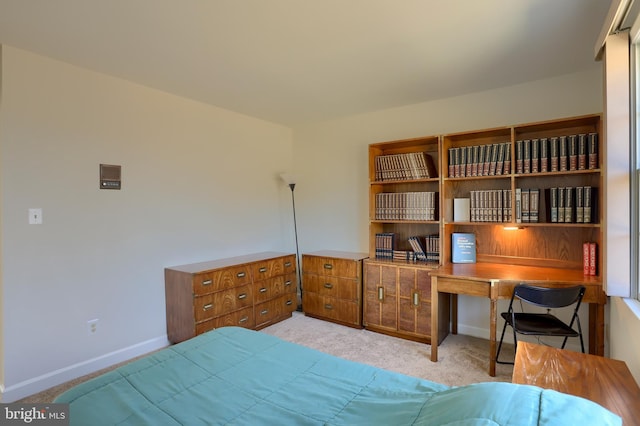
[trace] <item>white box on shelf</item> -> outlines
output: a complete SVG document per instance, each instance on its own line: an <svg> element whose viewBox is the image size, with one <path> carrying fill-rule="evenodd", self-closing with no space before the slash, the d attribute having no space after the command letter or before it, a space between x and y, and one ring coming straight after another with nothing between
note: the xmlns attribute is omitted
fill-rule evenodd
<svg viewBox="0 0 640 426"><path fill-rule="evenodd" d="M454 212L453 221L456 222L470 222L470 198L454 198L453 214Z"/></svg>

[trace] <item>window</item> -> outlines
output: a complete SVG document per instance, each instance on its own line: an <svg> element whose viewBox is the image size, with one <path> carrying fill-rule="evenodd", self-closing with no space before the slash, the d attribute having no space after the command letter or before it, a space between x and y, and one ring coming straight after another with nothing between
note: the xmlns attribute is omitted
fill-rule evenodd
<svg viewBox="0 0 640 426"><path fill-rule="evenodd" d="M639 268L640 260L640 37L637 36L632 39L632 43L630 47L630 64L631 118L630 122L631 128L631 140L630 153L632 173L631 174L631 234L635 237L631 239L631 249L634 261L631 264L632 271L631 290L631 297L640 300L640 266Z"/></svg>

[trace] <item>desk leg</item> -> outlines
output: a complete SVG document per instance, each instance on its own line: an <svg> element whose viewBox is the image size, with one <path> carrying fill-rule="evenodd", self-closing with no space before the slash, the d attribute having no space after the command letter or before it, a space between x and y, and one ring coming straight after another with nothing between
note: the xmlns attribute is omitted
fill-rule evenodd
<svg viewBox="0 0 640 426"><path fill-rule="evenodd" d="M431 280L431 358L430 358L432 362L438 362L438 345L439 337L438 333L439 329L438 319L439 301L439 293L437 287L437 277L432 277Z"/></svg>
<svg viewBox="0 0 640 426"><path fill-rule="evenodd" d="M497 313L497 300L493 299L490 299L490 351L489 374L492 378L496 376L496 335Z"/></svg>
<svg viewBox="0 0 640 426"><path fill-rule="evenodd" d="M458 294L454 293L450 295L451 299L451 333L454 335L458 334Z"/></svg>
<svg viewBox="0 0 640 426"><path fill-rule="evenodd" d="M603 304L591 303L589 305L589 339L588 352L595 355L604 356L604 314L605 308Z"/></svg>

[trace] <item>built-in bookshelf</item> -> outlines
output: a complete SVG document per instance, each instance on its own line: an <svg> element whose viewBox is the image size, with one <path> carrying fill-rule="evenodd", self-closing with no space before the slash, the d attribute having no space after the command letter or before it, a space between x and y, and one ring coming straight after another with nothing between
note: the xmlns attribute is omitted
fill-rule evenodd
<svg viewBox="0 0 640 426"><path fill-rule="evenodd" d="M458 237L456 262L495 263L509 265L540 266L584 271L584 275L597 275L601 272L602 206L599 195L603 184L602 133L601 114L380 143L369 144L369 258L364 261L363 324L368 329L418 341L431 342L431 273L433 269L452 262L452 238ZM449 322L449 294L439 292L437 314L439 320L438 341L447 334Z"/></svg>
<svg viewBox="0 0 640 426"><path fill-rule="evenodd" d="M455 232L476 234L478 261L532 265L541 265L580 269L583 265L582 245L585 241L599 245L602 239L600 191L602 187L602 126L600 113L578 117L372 144L369 148L370 208L370 257L374 259L433 264L437 266L451 261L451 234ZM462 221L453 209L468 204L468 209Z"/></svg>
<svg viewBox="0 0 640 426"><path fill-rule="evenodd" d="M596 114L585 116L446 135L441 136L443 157L442 164L450 164L452 150L478 146L501 146L506 143L513 155L511 159L497 156L497 164L510 162L510 172L495 173L473 176L457 176L448 172L442 176L442 203L444 207L442 227L442 263L450 262L450 235L454 232L475 233L478 262L489 262L583 269L583 242L589 242L599 245L602 239L601 218L601 205L597 200L603 177L600 155L602 139L601 116ZM456 198L471 198L471 221L457 222L448 208ZM491 165L482 164L484 168L492 169ZM503 202L495 208L496 200Z"/></svg>
<svg viewBox="0 0 640 426"><path fill-rule="evenodd" d="M439 239L441 214L440 201L440 140L438 136L434 136L369 145L370 211L370 256L379 259L430 263L435 265L439 264L441 243Z"/></svg>

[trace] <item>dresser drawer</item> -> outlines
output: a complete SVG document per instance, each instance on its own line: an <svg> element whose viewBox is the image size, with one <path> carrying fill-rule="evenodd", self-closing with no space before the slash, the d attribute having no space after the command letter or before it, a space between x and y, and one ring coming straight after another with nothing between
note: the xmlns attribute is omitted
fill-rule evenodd
<svg viewBox="0 0 640 426"><path fill-rule="evenodd" d="M360 317L360 304L356 301L350 301L313 294L305 293L304 304L305 313L313 316L317 316L341 322L359 326L361 322Z"/></svg>
<svg viewBox="0 0 640 426"><path fill-rule="evenodd" d="M356 280L329 276L322 276L310 274L304 274L304 291L316 293L323 296L329 296L341 299L354 300L358 300L360 297L360 282Z"/></svg>
<svg viewBox="0 0 640 426"><path fill-rule="evenodd" d="M251 279L248 265L240 265L242 266L233 267L200 273L194 275L193 284L193 291L195 295L201 295L236 287L245 284L249 283Z"/></svg>
<svg viewBox="0 0 640 426"><path fill-rule="evenodd" d="M286 256L282 257L283 263L283 272L286 274L293 274L295 275L297 270L296 259L295 255L288 255L290 256Z"/></svg>
<svg viewBox="0 0 640 426"><path fill-rule="evenodd" d="M296 304L293 295L289 294L285 294L277 298L261 303L255 305L254 314L256 324L256 328L262 327L284 316L289 316L296 308Z"/></svg>
<svg viewBox="0 0 640 426"><path fill-rule="evenodd" d="M275 298L284 294L295 294L297 289L296 282L296 276L295 273L282 276L278 276L253 283L254 287L253 295L255 304L261 303L270 299Z"/></svg>
<svg viewBox="0 0 640 426"><path fill-rule="evenodd" d="M246 285L236 288L222 291L194 298L194 309L196 322L203 321L218 316L223 315L248 306L252 306L253 302L252 291L252 285Z"/></svg>
<svg viewBox="0 0 640 426"><path fill-rule="evenodd" d="M228 326L237 326L251 329L255 327L254 314L252 306L235 312L212 319L196 324L196 335L218 328Z"/></svg>
<svg viewBox="0 0 640 426"><path fill-rule="evenodd" d="M275 258L277 259L272 259L254 263L251 266L252 277L254 282L257 281L268 279L275 276L282 275L285 273L284 266L284 258Z"/></svg>
<svg viewBox="0 0 640 426"><path fill-rule="evenodd" d="M284 277L284 283L283 285L284 289L284 293L294 293L294 295L297 291L297 277L295 271L292 273L286 274Z"/></svg>
<svg viewBox="0 0 640 426"><path fill-rule="evenodd" d="M361 274L361 263L357 260L333 258L329 257L308 255L303 255L302 260L303 261L302 268L303 272L306 273L347 278L358 279Z"/></svg>
<svg viewBox="0 0 640 426"><path fill-rule="evenodd" d="M254 283L254 303L258 304L278 296L285 293L284 286L285 281L283 276L276 276L278 277L271 278Z"/></svg>

